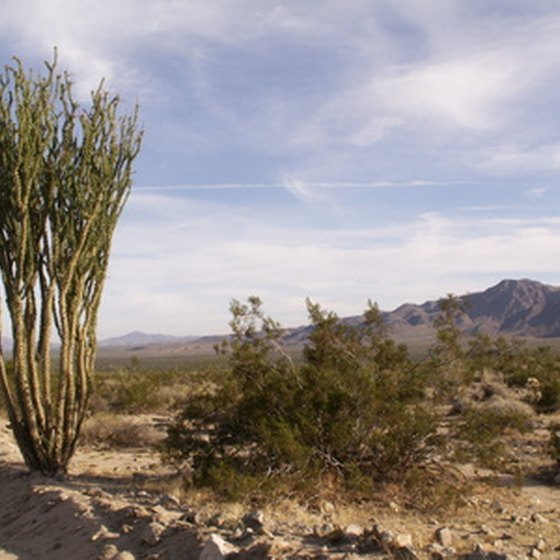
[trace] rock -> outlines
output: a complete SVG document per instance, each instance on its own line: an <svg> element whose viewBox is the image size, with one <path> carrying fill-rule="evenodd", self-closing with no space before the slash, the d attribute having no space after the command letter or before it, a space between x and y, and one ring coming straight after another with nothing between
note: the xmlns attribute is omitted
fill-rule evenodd
<svg viewBox="0 0 560 560"><path fill-rule="evenodd" d="M323 501L320 506L320 510L323 514L328 515L332 515L335 511L336 509L333 503L329 501Z"/></svg>
<svg viewBox="0 0 560 560"><path fill-rule="evenodd" d="M117 547L113 544L109 544L104 547L102 554L98 558L98 560L135 560L135 556L131 553L127 551L119 551Z"/></svg>
<svg viewBox="0 0 560 560"><path fill-rule="evenodd" d="M116 539L120 537L119 533L114 532L110 531L105 525L101 525L98 531L90 538L91 542L95 542L95 541L103 539L103 540L108 539Z"/></svg>
<svg viewBox="0 0 560 560"><path fill-rule="evenodd" d="M541 558L542 554L543 553L536 548L532 548L529 553L529 557L537 560Z"/></svg>
<svg viewBox="0 0 560 560"><path fill-rule="evenodd" d="M548 521L548 519L547 519L539 513L533 513L531 517L531 521L537 523L547 523Z"/></svg>
<svg viewBox="0 0 560 560"><path fill-rule="evenodd" d="M252 529L257 533L261 532L264 528L264 524L265 518L264 514L260 511L253 511L244 515L242 519L243 524L247 527Z"/></svg>
<svg viewBox="0 0 560 560"><path fill-rule="evenodd" d="M401 510L400 506L395 502L394 501L390 501L388 505L391 510L396 513L399 513Z"/></svg>
<svg viewBox="0 0 560 560"><path fill-rule="evenodd" d="M136 560L134 555L131 552L127 551L121 551L111 560Z"/></svg>
<svg viewBox="0 0 560 560"><path fill-rule="evenodd" d="M141 532L140 537L142 541L151 546L154 546L160 542L162 534L165 530L165 526L159 523L155 522L151 522L145 526Z"/></svg>
<svg viewBox="0 0 560 560"><path fill-rule="evenodd" d="M407 533L398 533L393 537L392 545L397 548L412 547L412 538L411 534Z"/></svg>
<svg viewBox="0 0 560 560"><path fill-rule="evenodd" d="M188 508L183 514L180 520L197 525L201 523L200 514L193 509Z"/></svg>
<svg viewBox="0 0 560 560"><path fill-rule="evenodd" d="M313 535L318 538L326 538L335 531L335 526L330 523L325 523L320 525L315 525L313 528Z"/></svg>
<svg viewBox="0 0 560 560"><path fill-rule="evenodd" d="M119 552L118 548L113 544L107 544L109 545L105 545L100 556L99 555L98 560L113 560L113 559Z"/></svg>
<svg viewBox="0 0 560 560"><path fill-rule="evenodd" d="M228 554L232 553L234 547L227 542L218 534L212 534L206 542L203 547L198 560L224 560Z"/></svg>
<svg viewBox="0 0 560 560"><path fill-rule="evenodd" d="M539 539L535 545L535 548L541 552L543 552L546 550L547 546L547 544L545 540L541 538L542 539Z"/></svg>
<svg viewBox="0 0 560 560"><path fill-rule="evenodd" d="M505 508L502 503L498 501L494 501L490 506L493 512L494 511L496 513L501 514L505 512Z"/></svg>
<svg viewBox="0 0 560 560"><path fill-rule="evenodd" d="M233 555L236 560L266 560L272 557L269 554L272 547L270 543L264 542L260 542ZM278 556L274 556L275 559Z"/></svg>
<svg viewBox="0 0 560 560"><path fill-rule="evenodd" d="M344 533L346 537L346 538L351 539L351 540L360 538L363 535L364 531L363 527L360 526L356 524L350 524L344 529Z"/></svg>
<svg viewBox="0 0 560 560"><path fill-rule="evenodd" d="M159 501L160 505L166 508L174 508L176 509L181 507L181 504L179 499L172 495L168 494L165 494Z"/></svg>
<svg viewBox="0 0 560 560"><path fill-rule="evenodd" d="M384 529L379 532L378 533L379 540L383 545L387 546L391 546L393 543L395 536L393 532L389 530Z"/></svg>
<svg viewBox="0 0 560 560"><path fill-rule="evenodd" d="M217 513L208 520L207 524L214 527L219 528L223 527L225 520L222 514L221 513Z"/></svg>
<svg viewBox="0 0 560 560"><path fill-rule="evenodd" d="M453 542L453 534L451 530L447 527L440 527L435 531L435 535L436 541L444 547L448 547L452 546Z"/></svg>

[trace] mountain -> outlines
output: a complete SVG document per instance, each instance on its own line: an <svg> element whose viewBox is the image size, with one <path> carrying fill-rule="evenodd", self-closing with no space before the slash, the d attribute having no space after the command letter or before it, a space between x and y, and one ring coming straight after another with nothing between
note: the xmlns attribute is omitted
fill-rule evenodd
<svg viewBox="0 0 560 560"><path fill-rule="evenodd" d="M494 286L483 291L460 296L466 308L466 314L460 319L458 326L467 334L485 333L492 336L509 335L531 338L545 338L560 337L560 288L547 285L527 279L520 280L504 280ZM439 312L438 301L433 300L420 304L406 303L389 312L383 312L382 316L389 329L390 336L401 342L408 342L433 338L434 334L433 322ZM286 331L285 340L286 344L300 344L304 343L312 327L306 326ZM345 322L355 324L361 322L361 316L344 318Z"/></svg>
<svg viewBox="0 0 560 560"><path fill-rule="evenodd" d="M485 333L492 336L507 335L529 338L549 338L560 337L560 288L547 285L531 280L505 280L483 291L460 296L466 308L466 313L457 324L465 334ZM420 304L406 303L392 311L382 312L382 316L389 329L389 335L397 341L422 347L432 342L435 334L433 323L439 312L439 305L437 299ZM159 334L147 334L135 331L121 337L107 339L100 342L100 348L122 347L130 351L152 352L159 355L174 354L211 353L214 344L224 339L228 335L205 337L182 337ZM308 326L285 329L283 339L285 346L301 346L306 342L312 327ZM348 324L360 324L363 320L360 315L341 319Z"/></svg>
<svg viewBox="0 0 560 560"><path fill-rule="evenodd" d="M104 347L142 347L155 344L178 344L195 341L198 337L186 336L182 336L184 337L161 334L148 334L138 331L134 331L122 336L106 339L99 341L99 346Z"/></svg>
<svg viewBox="0 0 560 560"><path fill-rule="evenodd" d="M560 288L547 285L527 279L520 280L504 280L484 291L464 295L460 297L466 309L466 313L459 322L459 327L467 334L485 333L493 336L502 335L513 335L521 337L538 338L560 337ZM404 304L392 312L385 313L384 317L396 338L406 338L433 330L433 322L439 311L438 301L428 301L421 305Z"/></svg>
<svg viewBox="0 0 560 560"><path fill-rule="evenodd" d="M539 338L560 337L560 288L546 285L535 281L525 280L505 280L481 293L477 293L464 296L464 300L467 305L467 312L472 324L466 331L470 332L486 332L490 334L513 334L518 336Z"/></svg>

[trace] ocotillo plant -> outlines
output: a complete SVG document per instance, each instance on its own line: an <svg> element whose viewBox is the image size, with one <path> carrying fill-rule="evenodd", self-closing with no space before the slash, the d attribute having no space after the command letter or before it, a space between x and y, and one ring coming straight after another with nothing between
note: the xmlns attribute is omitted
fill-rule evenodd
<svg viewBox="0 0 560 560"><path fill-rule="evenodd" d="M74 100L69 73L57 71L56 54L53 63L45 63L46 73L38 74L26 70L19 59L6 66L0 77L0 268L13 341L12 366L8 367L5 355L0 347L0 386L14 434L27 466L47 474L65 472L76 445L92 386L96 345L96 324L114 230L131 188L132 163L139 151L142 133L138 128L137 109L125 116L118 113L119 97L107 94L103 81L91 95L91 104L84 109ZM56 333L60 343L59 356L51 356L51 348Z"/></svg>

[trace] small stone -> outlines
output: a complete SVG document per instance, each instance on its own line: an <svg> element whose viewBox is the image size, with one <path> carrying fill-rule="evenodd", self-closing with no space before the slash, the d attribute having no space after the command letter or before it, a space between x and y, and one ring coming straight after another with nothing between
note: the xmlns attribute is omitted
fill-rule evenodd
<svg viewBox="0 0 560 560"><path fill-rule="evenodd" d="M160 542L162 534L165 530L165 527L159 523L155 522L152 522L145 526L140 535L141 539L147 544L151 546L154 546Z"/></svg>
<svg viewBox="0 0 560 560"><path fill-rule="evenodd" d="M356 539L360 538L363 534L364 533L364 529L360 525L354 524L349 524L344 530L345 536L348 538L352 539Z"/></svg>
<svg viewBox="0 0 560 560"><path fill-rule="evenodd" d="M201 523L200 514L196 511L193 509L188 508L183 514L180 520L197 525Z"/></svg>
<svg viewBox="0 0 560 560"><path fill-rule="evenodd" d="M320 525L315 525L313 528L313 536L320 538L326 538L335 531L335 526L330 523L325 523Z"/></svg>
<svg viewBox="0 0 560 560"><path fill-rule="evenodd" d="M541 538L542 539L539 539L535 545L535 548L541 552L543 552L546 550L547 546L547 544L545 540Z"/></svg>
<svg viewBox="0 0 560 560"><path fill-rule="evenodd" d="M532 558L536 559L538 560L542 555L541 551L540 551L536 548L532 548L530 552L529 553L529 557Z"/></svg>
<svg viewBox="0 0 560 560"><path fill-rule="evenodd" d="M453 534L451 530L447 527L439 527L435 532L435 537L438 543L445 547L450 547L453 543Z"/></svg>
<svg viewBox="0 0 560 560"><path fill-rule="evenodd" d="M391 510L396 513L399 513L401 509L399 505L395 502L394 501L390 501L388 505Z"/></svg>
<svg viewBox="0 0 560 560"><path fill-rule="evenodd" d="M501 514L505 512L505 508L502 503L498 501L493 501L490 507L496 513Z"/></svg>
<svg viewBox="0 0 560 560"><path fill-rule="evenodd" d="M113 560L113 558L117 555L119 551L117 547L113 544L108 544L104 546L104 547L101 554L98 558L98 560Z"/></svg>
<svg viewBox="0 0 560 560"><path fill-rule="evenodd" d="M333 503L329 501L323 501L320 506L320 509L323 514L328 515L332 515L335 511L336 509Z"/></svg>
<svg viewBox="0 0 560 560"><path fill-rule="evenodd" d="M221 513L217 513L209 519L208 518L207 524L214 527L219 528L223 527L225 520L222 514Z"/></svg>
<svg viewBox="0 0 560 560"><path fill-rule="evenodd" d="M120 536L118 533L109 531L109 530L105 525L101 525L98 531L90 538L91 542L94 542L101 539L116 539Z"/></svg>
<svg viewBox="0 0 560 560"><path fill-rule="evenodd" d="M199 560L224 560L229 553L233 552L233 547L219 535L213 533L206 542L199 557Z"/></svg>
<svg viewBox="0 0 560 560"><path fill-rule="evenodd" d="M377 533L379 534L378 535L379 539L382 544L388 546L393 544L395 538L395 534L392 531L384 529Z"/></svg>
<svg viewBox="0 0 560 560"><path fill-rule="evenodd" d="M260 511L253 511L244 515L242 519L243 524L247 527L252 529L256 532L261 532L264 527L265 515Z"/></svg>
<svg viewBox="0 0 560 560"><path fill-rule="evenodd" d="M407 533L399 533L395 535L392 543L394 547L399 548L408 547L412 546L412 538L411 534Z"/></svg>
<svg viewBox="0 0 560 560"><path fill-rule="evenodd" d="M160 499L160 503L163 507L170 508L179 508L181 505L179 499L172 495L168 494L166 494Z"/></svg>
<svg viewBox="0 0 560 560"><path fill-rule="evenodd" d="M533 513L531 517L531 521L537 523L548 523L548 519L547 519L539 513Z"/></svg>
<svg viewBox="0 0 560 560"><path fill-rule="evenodd" d="M127 551L121 551L111 560L136 560L136 558L131 552Z"/></svg>

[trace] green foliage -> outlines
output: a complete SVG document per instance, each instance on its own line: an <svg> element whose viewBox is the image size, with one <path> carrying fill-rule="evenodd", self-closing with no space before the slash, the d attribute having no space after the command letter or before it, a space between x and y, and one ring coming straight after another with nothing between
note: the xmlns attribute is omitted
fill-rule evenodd
<svg viewBox="0 0 560 560"><path fill-rule="evenodd" d="M508 340L502 337L494 339L478 335L471 343L467 354L471 370L481 370L485 368L498 372L502 375L506 383L512 387L522 389L530 387L538 388L538 393L534 399L536 408L542 412L551 412L560 409L560 360L558 354L549 347L530 348L520 340Z"/></svg>
<svg viewBox="0 0 560 560"><path fill-rule="evenodd" d="M436 342L430 350L430 359L427 366L431 372L431 382L440 399L449 400L456 396L460 388L472 380L469 369L465 362L465 354L461 342L461 331L458 325L466 312L465 302L449 293L445 298L440 299L438 303L440 311L433 324L436 329Z"/></svg>
<svg viewBox="0 0 560 560"><path fill-rule="evenodd" d="M123 414L134 414L152 412L163 412L173 408L191 391L191 387L200 383L200 379L208 379L208 375L205 369L191 369L153 370L138 367L137 363L131 368L111 372L97 373L94 395L90 401L90 409L91 413L108 412Z"/></svg>
<svg viewBox="0 0 560 560"><path fill-rule="evenodd" d="M308 310L312 327L301 365L295 365L280 344L281 331L278 324L264 315L259 298L250 298L247 304L232 303L232 336L219 349L229 357L230 371L224 383L211 392L203 392L188 399L169 431L165 445L167 458L179 461L187 459L193 467L193 483L210 485L222 493L227 486L268 488L272 481L299 487L319 483L325 476L348 486L398 478L402 473L426 460L438 444L436 436L437 415L423 404L424 380L412 363L405 348L385 338L385 330L378 309L370 304L361 326L348 324L308 300Z"/></svg>
<svg viewBox="0 0 560 560"><path fill-rule="evenodd" d="M510 401L498 398L479 405L472 404L462 415L459 424L452 436L459 444L457 455L461 460L473 460L484 467L500 468L509 458L505 444L504 437L507 433L514 431L523 433L529 431L532 426L532 411L529 406L517 401Z"/></svg>

